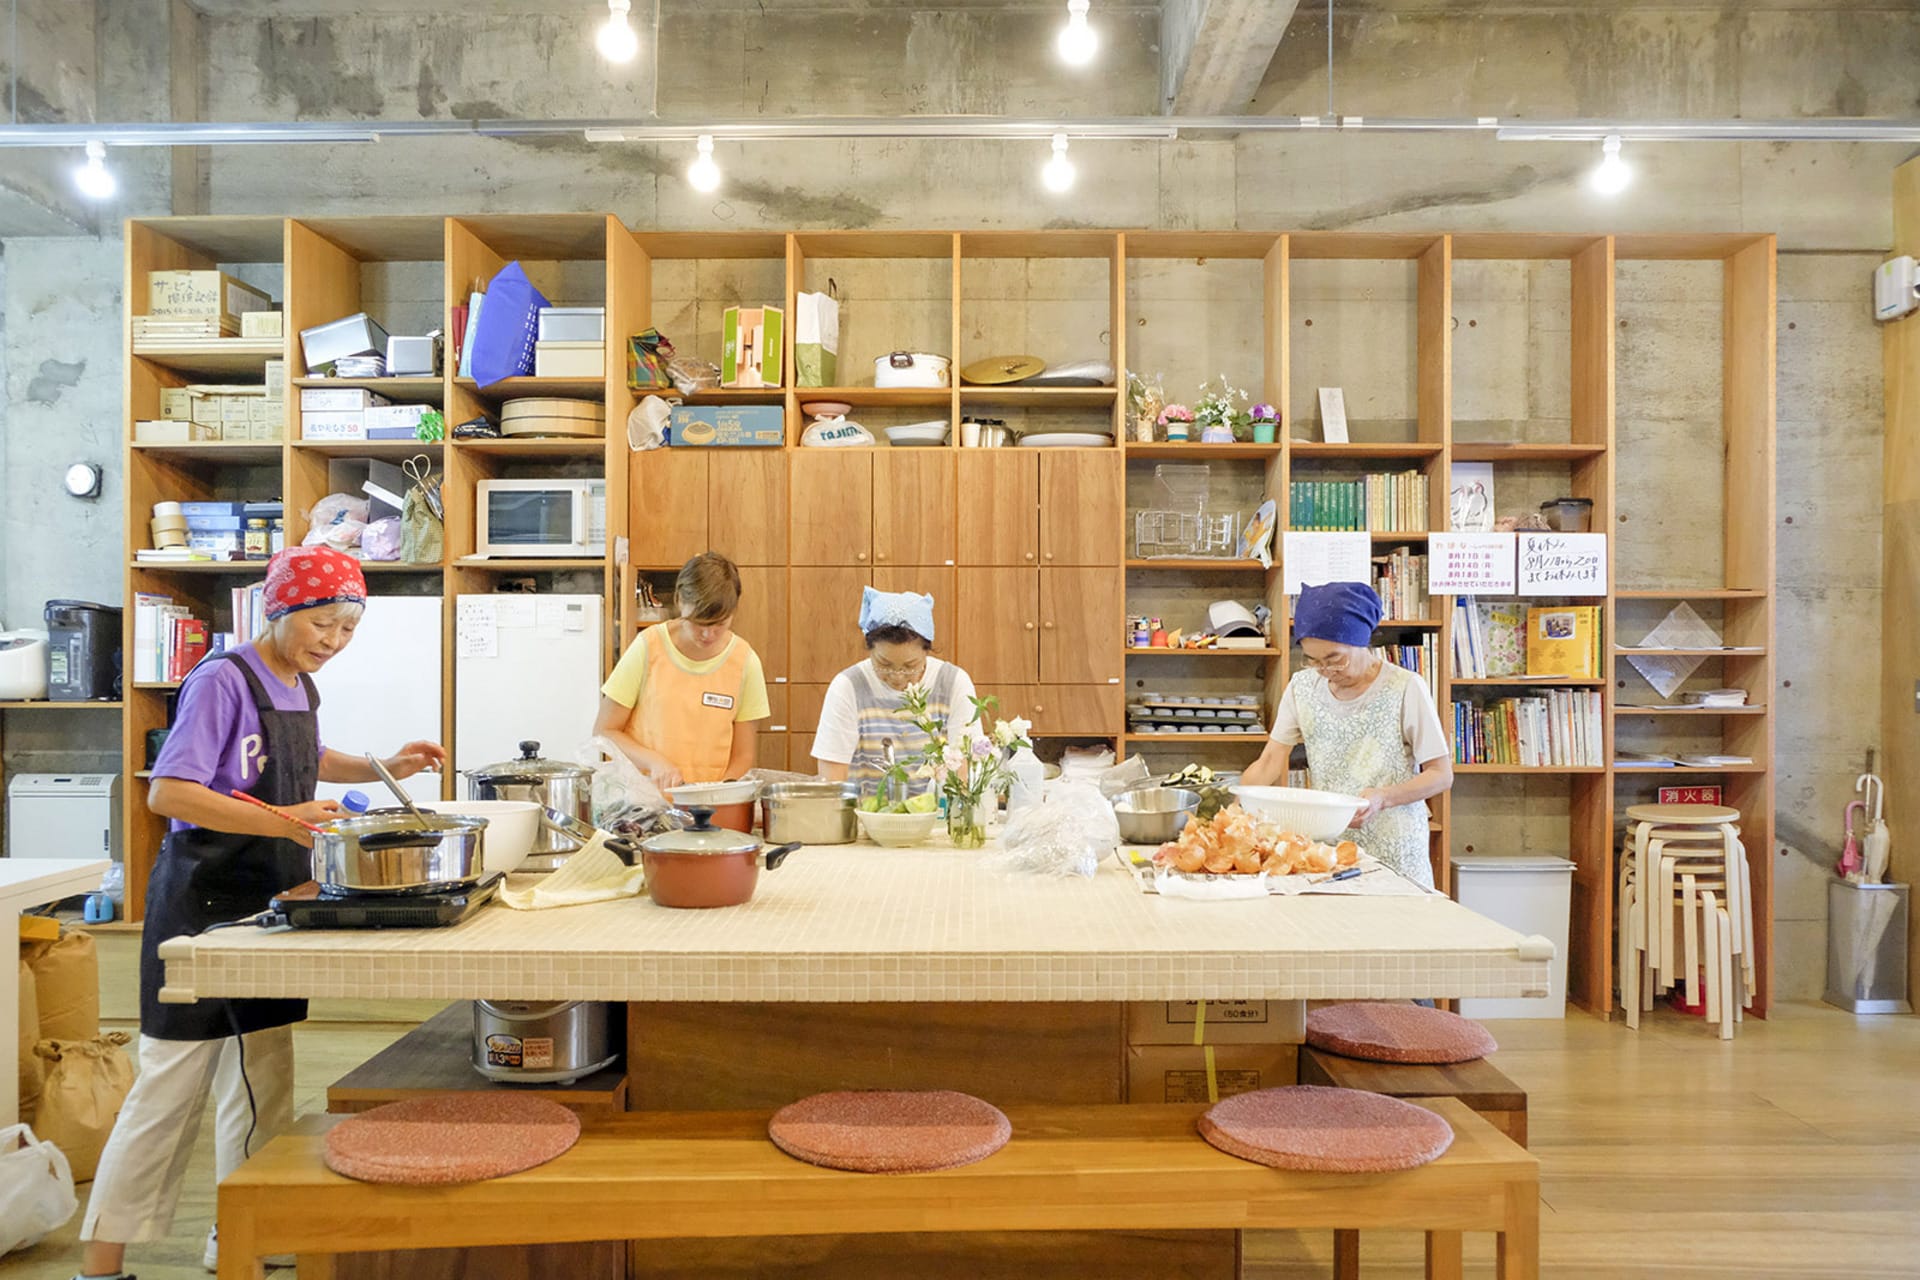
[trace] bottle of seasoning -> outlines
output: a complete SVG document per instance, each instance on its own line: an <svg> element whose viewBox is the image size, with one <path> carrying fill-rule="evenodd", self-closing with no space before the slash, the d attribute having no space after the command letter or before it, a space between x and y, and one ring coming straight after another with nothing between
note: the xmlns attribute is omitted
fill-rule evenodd
<svg viewBox="0 0 1920 1280"><path fill-rule="evenodd" d="M244 555L246 560L265 560L270 557L271 533L268 520L260 517L247 520L244 535Z"/></svg>
<svg viewBox="0 0 1920 1280"><path fill-rule="evenodd" d="M270 526L270 553L276 554L285 549L285 526L283 518L276 517L271 519Z"/></svg>

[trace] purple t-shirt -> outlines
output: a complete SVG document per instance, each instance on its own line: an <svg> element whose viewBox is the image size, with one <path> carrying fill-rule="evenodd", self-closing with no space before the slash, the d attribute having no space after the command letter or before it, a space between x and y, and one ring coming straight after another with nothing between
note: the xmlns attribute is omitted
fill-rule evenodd
<svg viewBox="0 0 1920 1280"><path fill-rule="evenodd" d="M182 686L174 725L153 767L153 775L198 783L224 796L233 790L250 791L258 783L266 762L261 720L244 673L230 660L207 660L195 668ZM251 642L232 651L253 669L277 711L309 710L304 684L286 685L269 670ZM171 830L186 830L191 824L174 820Z"/></svg>

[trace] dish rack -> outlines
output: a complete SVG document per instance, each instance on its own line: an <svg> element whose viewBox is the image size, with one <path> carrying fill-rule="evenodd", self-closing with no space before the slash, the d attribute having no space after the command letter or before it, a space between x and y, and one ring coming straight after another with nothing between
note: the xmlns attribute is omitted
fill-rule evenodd
<svg viewBox="0 0 1920 1280"><path fill-rule="evenodd" d="M1208 505L1210 466L1190 464L1163 464L1155 467L1155 479L1168 494L1168 506L1140 510L1135 517L1135 556L1141 559L1180 558L1235 558L1241 517L1238 511L1213 512Z"/></svg>

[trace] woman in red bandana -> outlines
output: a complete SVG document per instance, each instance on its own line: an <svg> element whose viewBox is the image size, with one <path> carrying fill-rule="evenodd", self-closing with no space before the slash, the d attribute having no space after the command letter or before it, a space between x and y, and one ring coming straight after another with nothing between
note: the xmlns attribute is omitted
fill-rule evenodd
<svg viewBox="0 0 1920 1280"><path fill-rule="evenodd" d="M309 835L231 794L238 790L318 824L342 813L337 803L314 799L316 782L371 782L377 775L364 756L324 748L317 733L318 694L310 677L348 645L366 605L366 584L357 560L325 547L299 547L276 554L268 568L265 594L268 625L259 639L200 664L182 684L174 725L154 767L148 808L172 821L147 887L140 971L140 1071L102 1157L82 1230L84 1277L121 1277L125 1243L161 1240L168 1234L208 1093L216 1093L216 1175L222 1180L292 1120L292 1025L306 1016L306 1001L237 999L161 1005L160 942L265 910L274 895L310 879ZM445 752L437 743L408 742L384 763L398 778L445 765ZM217 1240L210 1231L204 1261L214 1268Z"/></svg>

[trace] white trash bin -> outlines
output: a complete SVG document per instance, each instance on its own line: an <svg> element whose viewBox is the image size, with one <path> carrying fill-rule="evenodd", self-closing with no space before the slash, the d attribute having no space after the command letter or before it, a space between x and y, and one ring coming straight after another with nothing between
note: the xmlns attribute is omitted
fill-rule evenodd
<svg viewBox="0 0 1920 1280"><path fill-rule="evenodd" d="M1565 1011L1571 876L1575 863L1553 855L1515 855L1461 854L1451 858L1455 881L1455 898L1462 906L1526 935L1541 935L1554 943L1555 953L1551 963L1549 995L1545 998L1471 998L1458 1001L1458 1011L1465 1017L1476 1019L1530 1018L1562 1018Z"/></svg>

